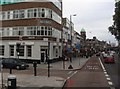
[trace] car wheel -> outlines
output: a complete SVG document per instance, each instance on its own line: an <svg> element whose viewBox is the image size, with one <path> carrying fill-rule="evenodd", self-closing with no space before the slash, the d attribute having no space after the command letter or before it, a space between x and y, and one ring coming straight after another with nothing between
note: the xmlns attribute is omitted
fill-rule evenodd
<svg viewBox="0 0 120 89"><path fill-rule="evenodd" d="M16 66L16 69L19 70L20 68L20 66Z"/></svg>

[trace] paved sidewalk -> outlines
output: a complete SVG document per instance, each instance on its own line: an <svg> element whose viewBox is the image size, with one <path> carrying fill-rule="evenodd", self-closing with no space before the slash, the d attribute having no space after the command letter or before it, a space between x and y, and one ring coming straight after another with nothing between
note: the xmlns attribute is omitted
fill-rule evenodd
<svg viewBox="0 0 120 89"><path fill-rule="evenodd" d="M78 69L82 67L86 62L89 58L72 58L72 63L69 62L71 61L63 61L65 62L61 61L53 63L50 63L50 67L51 69L64 70L68 70L69 65L71 64L73 68L73 70L76 69ZM47 69L48 68L48 64L41 63L41 64L36 65L38 66L38 68ZM30 66L31 67L33 67L32 63Z"/></svg>
<svg viewBox="0 0 120 89"><path fill-rule="evenodd" d="M49 89L47 88L43 88L46 87L55 87L59 88L57 87L62 88L64 84L64 81L65 83L66 79L60 77L52 76L51 77L45 76L35 76L28 74L17 74L15 75L17 79L17 86L23 87L19 89L25 89L23 88L28 89L32 89L32 87L34 87L33 89L43 89L41 88L45 89ZM82 67L87 61L89 58L88 59L82 58L78 59L80 58L73 58L72 63L71 63L74 69L78 69ZM63 70L63 65L63 61L58 61L60 62L51 63L51 69ZM47 64L38 64L38 66L37 64L38 68L47 69ZM8 76L11 74L6 73L4 73L4 84L5 82L7 86L7 82ZM68 70L68 65L69 67L70 63L69 61L65 61L65 68L64 70ZM30 68L34 66L32 65L31 63Z"/></svg>
<svg viewBox="0 0 120 89"><path fill-rule="evenodd" d="M63 84L64 79L59 77L55 77L51 76L52 77L42 76L36 76L24 74L17 74L16 76L15 74L17 81L17 86L20 87L18 86L23 87L61 87ZM7 78L10 74L6 73L4 74L4 78L6 78L6 79L3 81L7 83Z"/></svg>

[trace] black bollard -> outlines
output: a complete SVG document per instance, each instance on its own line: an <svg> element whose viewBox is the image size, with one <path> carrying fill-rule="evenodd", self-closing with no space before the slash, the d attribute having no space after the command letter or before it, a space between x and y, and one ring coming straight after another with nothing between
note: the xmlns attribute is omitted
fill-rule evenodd
<svg viewBox="0 0 120 89"><path fill-rule="evenodd" d="M10 65L10 74L12 74L12 65Z"/></svg>
<svg viewBox="0 0 120 89"><path fill-rule="evenodd" d="M33 62L34 72L34 76L37 76L37 72L36 68L37 66L37 62Z"/></svg>

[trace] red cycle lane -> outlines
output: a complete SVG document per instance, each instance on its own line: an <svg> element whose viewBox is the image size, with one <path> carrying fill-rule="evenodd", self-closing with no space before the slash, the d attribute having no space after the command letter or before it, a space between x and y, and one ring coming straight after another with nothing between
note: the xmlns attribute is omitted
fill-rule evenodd
<svg viewBox="0 0 120 89"><path fill-rule="evenodd" d="M75 88L80 89L110 89L110 87L107 80L106 79L106 78L101 65L99 60L98 57L91 57L87 63L86 63L82 69L78 70L76 74L75 74L67 80L67 81L63 89L77 89Z"/></svg>

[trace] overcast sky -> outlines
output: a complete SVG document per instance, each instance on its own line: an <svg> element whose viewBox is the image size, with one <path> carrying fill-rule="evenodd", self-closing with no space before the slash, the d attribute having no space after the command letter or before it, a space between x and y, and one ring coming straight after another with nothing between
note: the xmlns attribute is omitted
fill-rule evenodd
<svg viewBox="0 0 120 89"><path fill-rule="evenodd" d="M70 16L70 15L77 14L77 16L73 16L72 18L72 22L73 22L75 26L75 29L78 33L83 28L85 29L87 34L87 38L93 38L91 37L96 36L99 40L103 40L109 42L109 40L112 44L114 42L115 44L116 40L115 39L108 30L108 27L112 25L113 23L112 18L113 20L112 16L114 15L114 7L115 9L114 2L115 4L114 0L63 0L63 17L67 17L69 20Z"/></svg>

